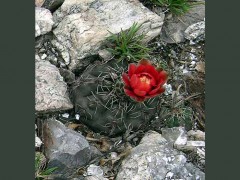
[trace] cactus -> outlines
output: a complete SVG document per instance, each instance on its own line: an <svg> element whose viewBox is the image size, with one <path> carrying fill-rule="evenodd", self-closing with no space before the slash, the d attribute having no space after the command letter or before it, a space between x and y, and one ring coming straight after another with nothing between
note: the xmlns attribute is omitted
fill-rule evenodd
<svg viewBox="0 0 240 180"><path fill-rule="evenodd" d="M113 60L102 63L98 61L91 65L87 67L83 73L77 80L73 86L71 92L72 99L75 106L75 112L80 114L81 118L80 121L89 126L92 130L113 136L119 134L123 133L127 130L138 130L144 128L157 114L158 110L159 97L151 98L146 101L140 103L133 100L124 93L123 87L123 83L121 77L122 73L127 71L127 62L122 61L117 63Z"/></svg>

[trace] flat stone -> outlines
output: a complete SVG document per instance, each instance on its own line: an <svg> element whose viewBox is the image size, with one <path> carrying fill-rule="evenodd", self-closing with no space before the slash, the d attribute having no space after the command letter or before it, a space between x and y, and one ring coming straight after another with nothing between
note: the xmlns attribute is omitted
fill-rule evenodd
<svg viewBox="0 0 240 180"><path fill-rule="evenodd" d="M62 174L63 177L71 175L76 169L87 164L91 158L91 153L89 144L85 137L79 133L67 127L59 121L52 119L46 119L43 125L43 133L46 157L49 159L48 167L59 167L53 174Z"/></svg>
<svg viewBox="0 0 240 180"><path fill-rule="evenodd" d="M159 35L163 24L164 14L160 17L145 7L137 0L130 1L126 0L77 0L65 0L61 7L53 13L54 23L55 21L54 27L56 27L53 31L56 37L56 39L52 41L53 45L59 49L64 60L71 70L75 68L78 63L81 63L82 59L93 54L97 54L104 40L111 35L110 32L116 34L123 30L127 30L136 22L143 25L140 32L146 33L146 42Z"/></svg>
<svg viewBox="0 0 240 180"><path fill-rule="evenodd" d="M58 68L53 65L50 62L41 60L40 59L38 55L36 55L35 68L35 108L37 112L51 112L56 111L67 110L73 108L73 106L68 96L67 84L64 82L63 78L60 74Z"/></svg>

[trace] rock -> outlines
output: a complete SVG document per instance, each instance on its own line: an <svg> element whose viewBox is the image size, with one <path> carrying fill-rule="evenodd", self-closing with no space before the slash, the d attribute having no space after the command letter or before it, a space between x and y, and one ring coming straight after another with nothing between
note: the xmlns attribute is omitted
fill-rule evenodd
<svg viewBox="0 0 240 180"><path fill-rule="evenodd" d="M99 176L97 175L102 176L103 176L103 171L100 166L97 166L93 164L89 165L89 167L87 169L87 175L89 176L96 175Z"/></svg>
<svg viewBox="0 0 240 180"><path fill-rule="evenodd" d="M172 94L172 85L170 84L165 83L164 85L165 89L165 90L164 94L167 95Z"/></svg>
<svg viewBox="0 0 240 180"><path fill-rule="evenodd" d="M170 178L171 179L180 179L189 180L198 179L205 180L205 174L197 168L191 163L187 163L187 160L184 154L177 150L175 150L163 136L153 131L149 131L143 138L138 146L132 149L130 154L123 161L117 175L116 180L121 180L123 179L128 180L151 179L161 180Z"/></svg>
<svg viewBox="0 0 240 180"><path fill-rule="evenodd" d="M186 152L188 152L192 151L196 152L199 147L205 147L205 142L203 141L187 141L186 144L180 145L182 144L174 144L174 147L179 150Z"/></svg>
<svg viewBox="0 0 240 180"><path fill-rule="evenodd" d="M184 35L184 31L191 25L200 21L203 21L205 17L205 1L201 1L203 2L203 4L195 5L189 10L190 11L181 16L173 16L168 19L167 17L162 28L161 34L160 35L160 39L165 42L168 43L179 43L184 41L185 40Z"/></svg>
<svg viewBox="0 0 240 180"><path fill-rule="evenodd" d="M193 131L195 130L191 130L187 132L187 134L189 138L189 139L201 141L205 141L205 132L203 132L199 130Z"/></svg>
<svg viewBox="0 0 240 180"><path fill-rule="evenodd" d="M62 77L63 75L64 81L68 84L70 84L74 82L75 80L75 74L69 70L63 68L59 68L59 70Z"/></svg>
<svg viewBox="0 0 240 180"><path fill-rule="evenodd" d="M173 143L174 143L177 139L179 144L186 144L187 142L187 137L186 132L184 127L175 127L171 128L163 128L161 129L162 133L162 135L168 142Z"/></svg>
<svg viewBox="0 0 240 180"><path fill-rule="evenodd" d="M161 129L162 133L162 136L168 140L169 143L173 145L173 147L179 150L186 152L193 151L197 152L197 149L200 147L205 147L205 133L203 136L203 132L199 131L196 132L192 130L187 133L186 132L184 127L175 127L173 128L163 128ZM199 140L192 139L193 136L198 136ZM204 135L204 139L203 137Z"/></svg>
<svg viewBox="0 0 240 180"><path fill-rule="evenodd" d="M66 64L72 71L79 62L80 64L82 59L93 54L97 54L103 42L110 34L110 32L116 34L123 30L127 30L132 26L134 22L142 23L141 33L142 32L146 33L146 42L160 34L161 28L163 23L164 15L160 16L152 12L141 4L139 1L135 0L131 1L127 0L114 0L108 1L104 0L65 0L61 7L53 13L54 23L55 21L54 27L56 27L53 32L57 38L51 42L58 48Z"/></svg>
<svg viewBox="0 0 240 180"><path fill-rule="evenodd" d="M196 65L195 69L199 72L206 74L205 73L205 62L199 61L201 62L197 62Z"/></svg>
<svg viewBox="0 0 240 180"><path fill-rule="evenodd" d="M94 159L102 156L103 155L95 146L91 145L90 144L91 155L91 159Z"/></svg>
<svg viewBox="0 0 240 180"><path fill-rule="evenodd" d="M205 37L205 21L200 21L202 22L195 23L189 26L184 32L184 37L189 40L192 41L201 36Z"/></svg>
<svg viewBox="0 0 240 180"><path fill-rule="evenodd" d="M47 9L48 9L52 12L56 10L58 8L63 4L64 0L45 0L42 6Z"/></svg>
<svg viewBox="0 0 240 180"><path fill-rule="evenodd" d="M110 60L113 56L110 52L105 49L101 50L99 50L98 53L101 58L107 61L108 60Z"/></svg>
<svg viewBox="0 0 240 180"><path fill-rule="evenodd" d="M91 153L89 144L85 137L78 133L66 127L61 122L54 119L46 119L43 125L43 133L45 148L45 152L46 156L49 160L48 167L59 167L53 174L62 174L63 178L73 174L74 171L81 166L85 165L90 161L91 157Z"/></svg>
<svg viewBox="0 0 240 180"><path fill-rule="evenodd" d="M40 60L39 56L37 55L36 54L35 69L35 108L37 112L48 112L66 110L73 108L73 106L68 96L67 85L63 80L63 78L60 74L57 68L49 62L47 61Z"/></svg>
<svg viewBox="0 0 240 180"><path fill-rule="evenodd" d="M35 37L45 34L51 31L52 30L53 22L54 24L51 12L47 9L39 7L35 7Z"/></svg>
<svg viewBox="0 0 240 180"><path fill-rule="evenodd" d="M35 134L35 148L38 148L43 144L40 138L37 136L36 131ZM37 128L36 123L35 125L35 131Z"/></svg>
<svg viewBox="0 0 240 180"><path fill-rule="evenodd" d="M35 6L40 7L42 6L45 0L35 0Z"/></svg>

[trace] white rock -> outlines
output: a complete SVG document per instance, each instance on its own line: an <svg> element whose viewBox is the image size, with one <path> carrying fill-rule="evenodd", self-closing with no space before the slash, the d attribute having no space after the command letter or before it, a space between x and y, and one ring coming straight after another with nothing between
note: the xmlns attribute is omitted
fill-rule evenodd
<svg viewBox="0 0 240 180"><path fill-rule="evenodd" d="M43 60L48 56L44 53L41 57L42 60L43 58Z"/></svg>
<svg viewBox="0 0 240 180"><path fill-rule="evenodd" d="M191 40L193 40L202 35L205 35L205 21L200 21L202 22L195 23L191 25L184 31L184 35L186 39Z"/></svg>
<svg viewBox="0 0 240 180"><path fill-rule="evenodd" d="M187 69L183 69L182 73L183 71L183 74L185 74L189 72Z"/></svg>
<svg viewBox="0 0 240 180"><path fill-rule="evenodd" d="M80 115L79 114L75 114L75 119L78 120L80 119Z"/></svg>
<svg viewBox="0 0 240 180"><path fill-rule="evenodd" d="M87 169L87 175L90 176L103 176L103 171L100 166L97 166L93 164L91 164Z"/></svg>
<svg viewBox="0 0 240 180"><path fill-rule="evenodd" d="M43 144L41 140L36 134L35 132L35 148L38 147L38 148Z"/></svg>
<svg viewBox="0 0 240 180"><path fill-rule="evenodd" d="M166 89L165 90L164 94L167 95L172 94L172 90L173 92L171 84L168 84L166 83L162 86Z"/></svg>
<svg viewBox="0 0 240 180"><path fill-rule="evenodd" d="M64 113L63 115L62 113L62 117L67 118L69 118L69 114L68 113Z"/></svg>
<svg viewBox="0 0 240 180"><path fill-rule="evenodd" d="M192 54L194 53L189 53L189 59L193 61L196 61L197 59L196 55Z"/></svg>
<svg viewBox="0 0 240 180"><path fill-rule="evenodd" d="M35 68L35 108L37 112L50 112L62 110L67 110L73 108L73 106L68 95L67 86L67 84L63 81L63 77L61 76L59 71L57 67L53 65L48 61L41 61L38 55L36 55Z"/></svg>
<svg viewBox="0 0 240 180"><path fill-rule="evenodd" d="M52 29L52 27L54 23L53 21L51 12L47 9L39 7L35 7L35 37L37 37L37 36L45 34L51 31Z"/></svg>
<svg viewBox="0 0 240 180"><path fill-rule="evenodd" d="M43 143L39 137L37 135L35 131L35 147L35 148L39 148ZM37 129L37 125L35 123L35 130Z"/></svg>
<svg viewBox="0 0 240 180"><path fill-rule="evenodd" d="M195 65L196 63L197 62L193 61L192 60L191 65Z"/></svg>
<svg viewBox="0 0 240 180"><path fill-rule="evenodd" d="M41 31L39 26L35 21L35 37L36 37L41 35Z"/></svg>

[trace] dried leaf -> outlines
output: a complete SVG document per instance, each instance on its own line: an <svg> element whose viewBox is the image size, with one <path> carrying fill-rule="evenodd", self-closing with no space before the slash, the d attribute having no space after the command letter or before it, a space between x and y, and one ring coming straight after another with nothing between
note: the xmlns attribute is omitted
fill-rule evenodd
<svg viewBox="0 0 240 180"><path fill-rule="evenodd" d="M79 127L81 126L79 124L71 123L68 125L68 128L75 130Z"/></svg>
<svg viewBox="0 0 240 180"><path fill-rule="evenodd" d="M111 146L109 141L106 139L101 139L100 142L101 140L100 151L102 152L106 152L110 150L110 146Z"/></svg>

